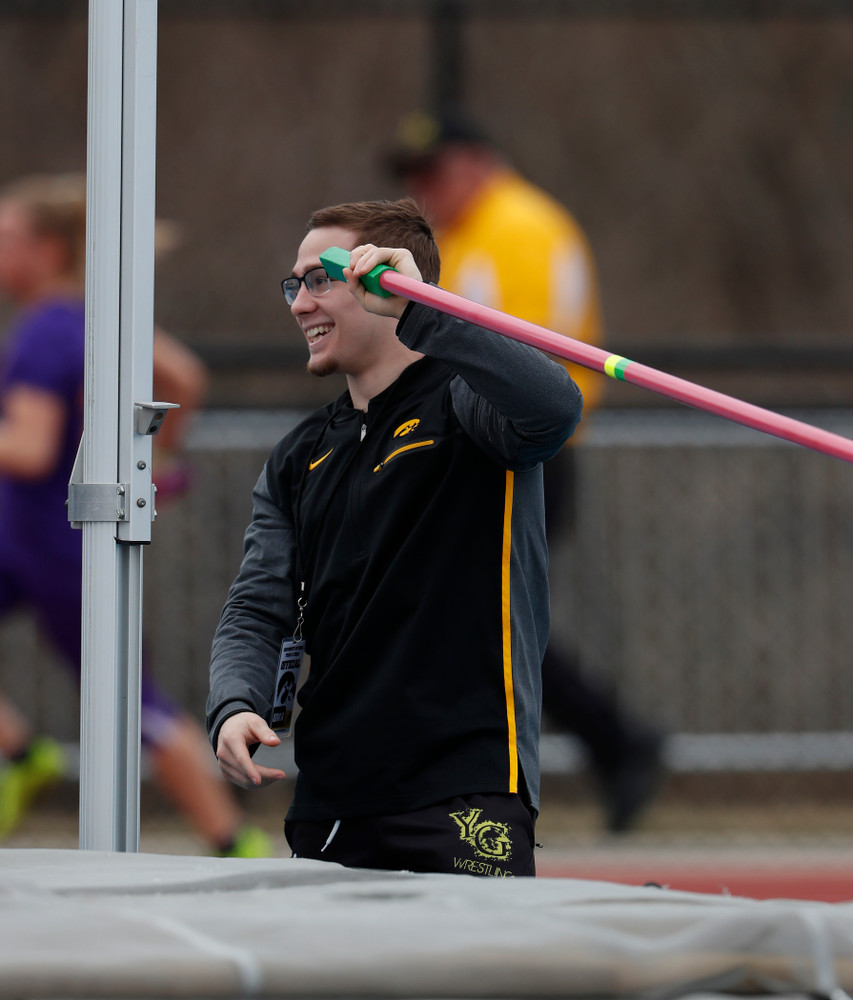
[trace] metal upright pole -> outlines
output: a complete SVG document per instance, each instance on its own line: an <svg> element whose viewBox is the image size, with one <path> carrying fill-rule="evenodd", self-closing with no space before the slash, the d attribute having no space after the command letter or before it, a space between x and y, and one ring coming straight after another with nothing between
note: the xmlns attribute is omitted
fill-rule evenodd
<svg viewBox="0 0 853 1000"><path fill-rule="evenodd" d="M150 540L154 513L150 437L158 422L145 419L150 410L152 372L156 51L157 0L90 0L87 196L86 385L83 440L78 465L69 488L69 518L83 527L83 584L80 803L80 848L94 850L137 851L139 843L139 779L142 544Z"/></svg>

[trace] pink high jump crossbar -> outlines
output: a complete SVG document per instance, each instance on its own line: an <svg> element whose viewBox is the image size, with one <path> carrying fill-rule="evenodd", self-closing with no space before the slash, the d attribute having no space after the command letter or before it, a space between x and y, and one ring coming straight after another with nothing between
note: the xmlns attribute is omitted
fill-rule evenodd
<svg viewBox="0 0 853 1000"><path fill-rule="evenodd" d="M853 440L657 370L494 309L479 304L433 285L404 276L392 268L381 265L362 278L363 285L378 294L395 294L425 305L619 380L630 383L696 408L853 464ZM349 267L349 251L331 247L319 258L331 277L343 281L343 267Z"/></svg>

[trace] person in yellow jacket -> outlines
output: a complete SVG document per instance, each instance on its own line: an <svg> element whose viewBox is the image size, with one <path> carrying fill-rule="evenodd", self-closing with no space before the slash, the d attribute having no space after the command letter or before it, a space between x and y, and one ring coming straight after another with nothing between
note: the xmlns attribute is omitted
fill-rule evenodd
<svg viewBox="0 0 853 1000"><path fill-rule="evenodd" d="M483 304L591 344L602 344L603 325L595 263L587 238L576 220L558 201L517 173L488 135L459 108L449 108L437 113L415 112L400 122L396 144L388 157L391 171L417 201L434 228L441 257L442 287ZM662 737L657 731L633 718L604 687L580 669L576 651L560 649L552 640L543 661L543 700L548 717L583 741L600 782L610 830L620 832L631 826L657 789L661 775ZM573 446L567 446L559 457L545 464L546 517L550 536L575 528L575 467ZM585 416L600 402L603 380L599 374L563 361L583 394Z"/></svg>

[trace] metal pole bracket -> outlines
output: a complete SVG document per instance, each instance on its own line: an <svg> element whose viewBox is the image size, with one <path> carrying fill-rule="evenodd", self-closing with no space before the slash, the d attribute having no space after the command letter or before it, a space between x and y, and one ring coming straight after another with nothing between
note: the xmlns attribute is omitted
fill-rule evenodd
<svg viewBox="0 0 853 1000"><path fill-rule="evenodd" d="M67 509L71 528L82 528L83 522L117 522L127 520L127 498L128 488L127 484L94 484L69 482Z"/></svg>
<svg viewBox="0 0 853 1000"><path fill-rule="evenodd" d="M135 430L138 435L153 435L157 434L168 410L180 408L180 404L168 402L153 402L134 402L135 420Z"/></svg>

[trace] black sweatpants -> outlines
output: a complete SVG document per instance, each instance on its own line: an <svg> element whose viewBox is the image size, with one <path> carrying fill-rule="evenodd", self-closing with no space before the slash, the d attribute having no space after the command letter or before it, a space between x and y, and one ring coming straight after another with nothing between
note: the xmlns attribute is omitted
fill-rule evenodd
<svg viewBox="0 0 853 1000"><path fill-rule="evenodd" d="M489 793L458 796L415 811L396 815L357 817L333 821L285 821L285 835L295 857L329 861L348 867L419 872L451 873L501 877L535 876L533 818L520 797L512 794Z"/></svg>

